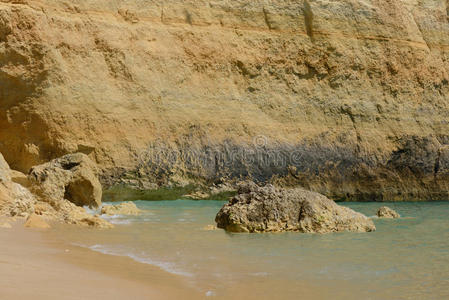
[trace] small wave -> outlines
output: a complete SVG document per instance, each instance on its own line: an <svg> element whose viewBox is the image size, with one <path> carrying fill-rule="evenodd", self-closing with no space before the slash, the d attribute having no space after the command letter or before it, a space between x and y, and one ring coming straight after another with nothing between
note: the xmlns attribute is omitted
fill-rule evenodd
<svg viewBox="0 0 449 300"><path fill-rule="evenodd" d="M82 207L84 208L87 213L91 215L95 215L100 214L100 212L101 208L91 208L87 206Z"/></svg>
<svg viewBox="0 0 449 300"><path fill-rule="evenodd" d="M178 275L189 277L193 277L193 274L182 270L177 269L173 263L154 260L148 257L141 256L131 252L126 251L125 249L121 250L113 249L113 247L109 247L104 245L96 245L88 246L80 244L74 244L73 245L90 249L90 250L98 252L109 255L117 256L128 257L132 259L137 262L146 264L156 266L165 271L173 274Z"/></svg>
<svg viewBox="0 0 449 300"><path fill-rule="evenodd" d="M110 215L104 214L100 216L104 219L109 219L107 220L121 218L125 218L125 216L123 215Z"/></svg>
<svg viewBox="0 0 449 300"><path fill-rule="evenodd" d="M127 216L121 215L112 215L112 216L103 214L105 215L103 215L99 216L103 219L106 220L111 223L117 225L125 225L130 224L134 221Z"/></svg>
<svg viewBox="0 0 449 300"><path fill-rule="evenodd" d="M128 219L113 219L108 221L111 223L117 225L127 225L132 223L132 221Z"/></svg>

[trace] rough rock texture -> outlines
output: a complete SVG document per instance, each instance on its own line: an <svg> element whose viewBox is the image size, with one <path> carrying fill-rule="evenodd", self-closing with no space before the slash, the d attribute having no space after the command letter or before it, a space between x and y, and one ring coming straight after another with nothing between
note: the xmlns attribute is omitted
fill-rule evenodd
<svg viewBox="0 0 449 300"><path fill-rule="evenodd" d="M13 182L12 177L13 171L9 167L0 152L0 216L3 215L16 216L25 217L34 212L34 208L33 205L36 199L31 193L31 192L21 185L17 183Z"/></svg>
<svg viewBox="0 0 449 300"><path fill-rule="evenodd" d="M380 218L399 218L400 216L397 212L390 208L385 206L381 207L380 207L377 212L377 216Z"/></svg>
<svg viewBox="0 0 449 300"><path fill-rule="evenodd" d="M31 183L27 175L19 171L13 170L10 171L11 180L16 183L21 185L24 187L29 188L31 185Z"/></svg>
<svg viewBox="0 0 449 300"><path fill-rule="evenodd" d="M68 155L64 157L34 168L27 179L19 172L11 170L0 153L0 216L9 216L30 217L26 223L26 227L40 227L41 221L50 220L63 222L71 224L101 228L110 228L114 226L98 216L93 216L87 213L85 209L72 203L97 205L101 204L101 188L97 179L94 175L94 167L89 159L83 154ZM18 183L24 183L29 189ZM67 187L71 187L69 194L67 191ZM72 195L79 196L74 198Z"/></svg>
<svg viewBox="0 0 449 300"><path fill-rule="evenodd" d="M346 207L339 206L333 201L320 194L302 189L280 189L270 185L260 187L254 184L245 184L240 187L238 195L225 204L216 217L217 226L231 232L263 232L296 231L307 233L324 233L345 231L362 232L375 231L375 226L369 218Z"/></svg>
<svg viewBox="0 0 449 300"><path fill-rule="evenodd" d="M125 202L127 203L123 203L116 205L103 205L101 209L101 214L105 214L110 216L115 215L138 215L142 212L134 203L130 202Z"/></svg>
<svg viewBox="0 0 449 300"><path fill-rule="evenodd" d="M97 215L93 216L87 213L86 210L81 207L77 206L72 203L68 201L63 201L60 206L58 210L58 215L61 215L61 219L66 223L70 224L83 226L92 227L100 229L109 229L114 227L112 224L101 218Z"/></svg>
<svg viewBox="0 0 449 300"><path fill-rule="evenodd" d="M31 168L28 178L32 186L30 190L38 196L41 202L35 205L35 209L40 215L44 215L48 218L55 219L70 224L94 227L97 228L112 228L113 225L97 216L92 216L81 206L97 207L101 206L102 188L97 176L97 170L95 164L89 159L87 155L80 153L74 154L69 154L41 165Z"/></svg>
<svg viewBox="0 0 449 300"><path fill-rule="evenodd" d="M216 182L222 178L248 177L260 181L271 181L286 185L300 185L331 197L359 200L437 200L449 198L449 37L448 4L446 0L310 0L286 1L258 0L170 1L142 0L117 1L95 0L0 0L0 150L13 168L27 173L30 167L69 153L84 152L101 166L104 183L113 184L122 179L162 184L202 181Z"/></svg>
<svg viewBox="0 0 449 300"><path fill-rule="evenodd" d="M42 198L50 203L56 203L64 199L68 200L76 205L81 206L97 207L101 206L102 188L96 173L96 168L93 162L89 159L87 155L80 153L66 155L49 162L32 168L28 177L33 184L33 191Z"/></svg>

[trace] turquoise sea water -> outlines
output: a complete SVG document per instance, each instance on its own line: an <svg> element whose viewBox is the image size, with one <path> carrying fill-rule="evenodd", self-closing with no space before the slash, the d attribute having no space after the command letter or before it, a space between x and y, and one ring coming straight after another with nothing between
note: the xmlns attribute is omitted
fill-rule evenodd
<svg viewBox="0 0 449 300"><path fill-rule="evenodd" d="M143 215L132 217L118 216L109 220L117 225L115 229L101 232L73 230L70 236L71 242L108 254L128 256L140 262L154 265L183 277L209 298L289 299L449 299L449 202L419 203L345 203L341 204L372 217L380 206L386 205L398 211L402 217L394 220L373 218L378 231L370 233L341 233L324 235L293 233L249 234L230 234L220 230L210 230L209 225L214 225L215 215L224 203L220 201L180 201L136 201L138 207L145 210Z"/></svg>

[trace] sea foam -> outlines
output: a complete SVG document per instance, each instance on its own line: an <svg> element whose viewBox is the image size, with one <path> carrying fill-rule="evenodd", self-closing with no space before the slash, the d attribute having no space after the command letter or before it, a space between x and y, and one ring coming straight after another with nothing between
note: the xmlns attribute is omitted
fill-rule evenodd
<svg viewBox="0 0 449 300"><path fill-rule="evenodd" d="M76 246L87 248L94 251L104 254L111 255L115 256L128 257L132 259L137 262L155 266L165 271L173 274L178 275L189 277L193 277L193 274L179 269L176 267L174 263L166 262L152 259L148 257L143 253L139 255L128 250L124 248L119 248L112 246L101 245L97 244L91 246L79 244L73 244Z"/></svg>

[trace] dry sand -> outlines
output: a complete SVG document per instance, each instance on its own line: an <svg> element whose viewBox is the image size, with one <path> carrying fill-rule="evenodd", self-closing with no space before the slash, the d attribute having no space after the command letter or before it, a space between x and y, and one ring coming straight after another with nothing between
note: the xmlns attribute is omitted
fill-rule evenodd
<svg viewBox="0 0 449 300"><path fill-rule="evenodd" d="M44 230L25 229L21 220L12 224L12 228L0 228L0 300L29 299L37 300L42 299L145 299L199 299L204 297L188 285L181 277L167 273L155 267L135 262L128 258L106 255L94 252L87 249L65 245L54 239Z"/></svg>

